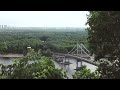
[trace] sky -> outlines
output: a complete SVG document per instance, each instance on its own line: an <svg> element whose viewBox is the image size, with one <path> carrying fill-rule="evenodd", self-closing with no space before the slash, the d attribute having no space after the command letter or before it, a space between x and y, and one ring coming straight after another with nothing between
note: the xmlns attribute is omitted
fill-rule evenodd
<svg viewBox="0 0 120 90"><path fill-rule="evenodd" d="M0 25L4 25L19 27L86 27L85 24L87 21L87 19L86 14L90 14L89 13L88 11L0 11Z"/></svg>

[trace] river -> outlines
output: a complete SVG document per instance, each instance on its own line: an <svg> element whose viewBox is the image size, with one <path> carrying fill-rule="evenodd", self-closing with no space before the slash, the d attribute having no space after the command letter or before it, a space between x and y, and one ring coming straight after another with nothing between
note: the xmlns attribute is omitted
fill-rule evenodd
<svg viewBox="0 0 120 90"><path fill-rule="evenodd" d="M73 69L76 69L76 60L74 59L70 59L69 57L69 60L72 64L64 66L63 64L60 64L55 61L53 61L57 69L58 68L63 68L65 72L66 71L67 72L67 76L71 79L72 79L72 75L74 74L76 70ZM11 58L3 57L5 58L0 57L0 64L8 65L13 63L14 59L15 58ZM86 65L88 69L90 69L92 72L96 70L97 67L93 65L83 62L82 65Z"/></svg>
<svg viewBox="0 0 120 90"><path fill-rule="evenodd" d="M13 63L13 58L8 58L6 57L2 58L4 57L0 57L0 64L8 65Z"/></svg>

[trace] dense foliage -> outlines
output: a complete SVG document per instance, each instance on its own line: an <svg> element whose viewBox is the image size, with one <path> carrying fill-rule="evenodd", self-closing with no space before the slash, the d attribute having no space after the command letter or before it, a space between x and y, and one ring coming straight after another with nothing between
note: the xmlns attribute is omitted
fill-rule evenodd
<svg viewBox="0 0 120 90"><path fill-rule="evenodd" d="M77 70L73 76L74 79L100 79L100 76L98 72L97 73L97 69L95 72L91 72L91 70L86 68L86 66L82 66L78 72Z"/></svg>
<svg viewBox="0 0 120 90"><path fill-rule="evenodd" d="M55 68L54 63L51 61L52 60L44 56L41 56L41 52L39 49L38 53L34 52L34 50L31 50L25 57L15 60L15 62L13 64L9 65L2 65L1 63L0 68L0 78L3 79L66 79L67 77L65 72L61 69L59 69Z"/></svg>
<svg viewBox="0 0 120 90"><path fill-rule="evenodd" d="M29 46L30 46L36 51L41 48L43 56L44 55L49 56L51 55L51 52L60 52L65 53L71 50L78 41L80 43L82 41L83 41L87 47L87 42L86 37L87 39L87 33L84 29L84 27L81 31L81 28L75 28L69 29L59 28L61 29L52 28L48 29L50 28L42 29L43 28L34 29L36 28L31 29L27 29L23 28L21 29L1 29L0 32L0 52L1 54L10 53L22 53L26 54L26 47Z"/></svg>
<svg viewBox="0 0 120 90"><path fill-rule="evenodd" d="M91 48L91 52L95 54L96 56L96 60L99 61L100 65L99 66L99 70L98 70L101 75L101 78L112 78L110 79L119 78L120 80L120 11L90 11L90 14L88 15L88 19L87 23L90 27L87 29L88 33L88 38L90 46L89 47ZM100 59L103 58L105 59Z"/></svg>

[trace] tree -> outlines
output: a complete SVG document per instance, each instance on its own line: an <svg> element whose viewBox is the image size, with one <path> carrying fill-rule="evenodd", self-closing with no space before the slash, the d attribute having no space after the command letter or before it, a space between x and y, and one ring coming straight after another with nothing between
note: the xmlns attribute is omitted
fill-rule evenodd
<svg viewBox="0 0 120 90"><path fill-rule="evenodd" d="M8 48L7 47L6 42L2 42L4 43L0 43L0 50L1 54L5 54Z"/></svg>
<svg viewBox="0 0 120 90"><path fill-rule="evenodd" d="M53 62L48 58L44 56L41 56L41 50L38 51L38 53L34 52L33 48L27 55L27 56L24 57L20 59L15 60L15 62L11 65L2 65L1 63L0 68L0 78L3 79L66 79L67 77L65 71L64 73L62 69L55 68L55 66Z"/></svg>
<svg viewBox="0 0 120 90"><path fill-rule="evenodd" d="M52 54L50 49L45 50L47 51L43 51L43 55L48 56L46 57L50 57Z"/></svg>
<svg viewBox="0 0 120 90"><path fill-rule="evenodd" d="M74 79L99 79L100 77L99 78L99 73L97 71L93 72L90 71L90 69L87 69L86 66L82 66L80 70L75 72L75 74L73 76Z"/></svg>
<svg viewBox="0 0 120 90"><path fill-rule="evenodd" d="M118 78L120 79L120 48L120 11L90 11L90 13L87 17L88 19L87 23L89 26L89 28L87 28L88 34L88 40L90 48L91 48L91 52L95 54L96 55L95 59L100 63L99 68L98 70L101 75L101 78ZM106 59L101 59L104 58Z"/></svg>
<svg viewBox="0 0 120 90"><path fill-rule="evenodd" d="M43 36L39 38L43 41L48 41L46 40L50 37L46 36Z"/></svg>

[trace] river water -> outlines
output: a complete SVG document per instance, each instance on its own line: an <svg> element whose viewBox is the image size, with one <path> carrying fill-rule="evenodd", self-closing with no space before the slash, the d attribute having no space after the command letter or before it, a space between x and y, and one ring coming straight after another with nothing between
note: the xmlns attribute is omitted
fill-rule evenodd
<svg viewBox="0 0 120 90"><path fill-rule="evenodd" d="M74 74L76 70L75 71L77 64L76 62L78 61L76 59L67 58L68 60L66 61L70 60L68 61L73 64L68 65L64 65L56 62L55 60L54 63L57 68L62 68L66 71L69 78L72 79L72 75ZM88 63L84 62L82 62L82 65L86 65L86 68L91 70L91 72L94 72L95 71L97 67ZM80 61L78 65L79 67L80 65Z"/></svg>
<svg viewBox="0 0 120 90"><path fill-rule="evenodd" d="M8 65L13 63L14 58L10 58L4 57L5 58L1 57L0 58L0 64Z"/></svg>
<svg viewBox="0 0 120 90"><path fill-rule="evenodd" d="M57 61L53 61L57 69L58 68L63 68L63 70L67 72L67 76L71 79L72 79L72 75L74 74L76 70L73 69L76 69L76 64L77 66L76 61L77 60L68 58L69 62L73 63L69 65L65 65L55 62ZM5 58L7 57L3 58L0 57L0 64L8 65L13 63L13 62L15 58ZM82 61L82 65L86 65L88 69L90 69L92 72L96 70L97 67L93 65L83 62ZM67 60L67 59L66 58L66 60ZM80 65L79 64L79 66L80 66Z"/></svg>

